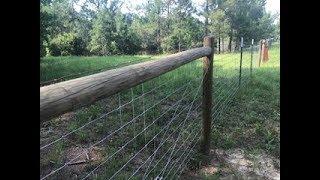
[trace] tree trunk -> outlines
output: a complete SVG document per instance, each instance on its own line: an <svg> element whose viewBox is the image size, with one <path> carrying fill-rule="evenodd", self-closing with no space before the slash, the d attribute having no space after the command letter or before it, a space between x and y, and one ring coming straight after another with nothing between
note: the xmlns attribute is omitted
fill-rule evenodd
<svg viewBox="0 0 320 180"><path fill-rule="evenodd" d="M218 44L219 47L217 48L219 48L218 51L220 55L221 49L221 40L220 33L219 31Z"/></svg>
<svg viewBox="0 0 320 180"><path fill-rule="evenodd" d="M222 38L222 52L224 52L224 38Z"/></svg>
<svg viewBox="0 0 320 180"><path fill-rule="evenodd" d="M167 8L167 17L168 21L167 28L169 29L167 29L169 32L170 24L170 1L168 1Z"/></svg>
<svg viewBox="0 0 320 180"><path fill-rule="evenodd" d="M209 6L208 8L209 4L208 6L208 0L206 2L206 4L205 17L206 15L205 20L205 36L209 35L208 34L208 18L209 8L208 10Z"/></svg>
<svg viewBox="0 0 320 180"><path fill-rule="evenodd" d="M233 36L231 32L229 35L229 40L228 49L230 53L232 49L232 42Z"/></svg>
<svg viewBox="0 0 320 180"><path fill-rule="evenodd" d="M240 47L239 43L241 39L240 38L236 38L235 49L236 50L240 51Z"/></svg>
<svg viewBox="0 0 320 180"><path fill-rule="evenodd" d="M160 53L160 49L161 45L160 40L160 8L158 8L158 12L157 25L157 47L158 45L157 49L158 53Z"/></svg>
<svg viewBox="0 0 320 180"><path fill-rule="evenodd" d="M181 7L179 4L179 17L180 15L179 22L179 41L178 48L178 52L181 52L181 24L182 20L181 13Z"/></svg>

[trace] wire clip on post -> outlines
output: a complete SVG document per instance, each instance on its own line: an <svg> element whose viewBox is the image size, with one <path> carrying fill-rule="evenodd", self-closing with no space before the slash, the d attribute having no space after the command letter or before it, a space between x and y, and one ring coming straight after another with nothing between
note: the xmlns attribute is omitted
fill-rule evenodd
<svg viewBox="0 0 320 180"><path fill-rule="evenodd" d="M203 131L203 137L201 147L202 145L201 150L204 155L208 155L209 154L210 144L211 121L211 117L212 97L212 87L213 67L213 60L214 52L213 45L214 39L212 36L208 36L204 38L204 42L203 43L204 47L211 47L212 49L211 54L203 58L203 74L204 72L203 87L202 108L203 117L202 115Z"/></svg>

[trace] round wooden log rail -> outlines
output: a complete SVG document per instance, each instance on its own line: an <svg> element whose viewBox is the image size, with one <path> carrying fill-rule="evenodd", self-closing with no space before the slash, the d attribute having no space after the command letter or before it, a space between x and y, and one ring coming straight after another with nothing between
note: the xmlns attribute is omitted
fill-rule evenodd
<svg viewBox="0 0 320 180"><path fill-rule="evenodd" d="M40 89L40 123L68 112L84 106L89 105L100 99L110 96L124 90L135 86L153 78L160 76L160 75L175 69L194 60L205 56L209 56L212 52L212 48L207 46L184 51L156 60L136 64L91 75L42 87Z"/></svg>

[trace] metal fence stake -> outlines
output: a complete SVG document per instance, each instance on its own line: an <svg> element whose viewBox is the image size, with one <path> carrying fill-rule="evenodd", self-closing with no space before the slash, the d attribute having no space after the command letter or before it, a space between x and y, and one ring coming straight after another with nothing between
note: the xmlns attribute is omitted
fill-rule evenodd
<svg viewBox="0 0 320 180"><path fill-rule="evenodd" d="M252 78L252 73L253 59L253 49L254 39L252 39L251 44L251 55L250 68L250 75Z"/></svg>
<svg viewBox="0 0 320 180"><path fill-rule="evenodd" d="M239 87L241 85L241 81L242 71L242 63L243 49L243 37L241 37L240 52L240 62L239 77Z"/></svg>

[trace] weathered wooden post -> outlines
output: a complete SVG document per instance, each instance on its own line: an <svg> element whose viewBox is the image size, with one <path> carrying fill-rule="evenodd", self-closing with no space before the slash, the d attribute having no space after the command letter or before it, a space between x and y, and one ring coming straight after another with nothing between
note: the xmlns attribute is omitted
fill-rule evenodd
<svg viewBox="0 0 320 180"><path fill-rule="evenodd" d="M213 61L214 51L213 46L214 38L210 36L208 36L204 38L204 42L203 43L204 47L211 47L212 51L210 55L204 57L203 60L203 71L204 75L203 84L202 109L203 107L202 112L203 134L202 145L201 150L204 155L208 155L209 154L210 144L211 122L211 118L212 98L212 87L213 67Z"/></svg>
<svg viewBox="0 0 320 180"><path fill-rule="evenodd" d="M54 84L42 87L40 87L40 123L42 123L67 112L73 111L81 107L88 106L99 100L113 95L124 90L129 89L175 69L194 60L210 55L212 52L212 47L202 47L198 48L195 48L171 55L155 60L144 62L102 72L91 75L78 78Z"/></svg>

